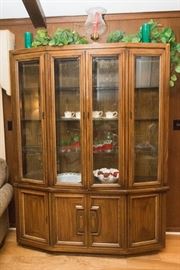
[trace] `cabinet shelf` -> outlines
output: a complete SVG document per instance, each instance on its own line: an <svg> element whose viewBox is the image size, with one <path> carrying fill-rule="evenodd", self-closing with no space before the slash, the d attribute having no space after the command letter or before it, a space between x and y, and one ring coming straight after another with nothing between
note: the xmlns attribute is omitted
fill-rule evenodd
<svg viewBox="0 0 180 270"><path fill-rule="evenodd" d="M25 152L28 153L26 152L30 153L34 153L34 154L38 153L42 153L42 150L40 145L30 145L23 147L22 151L25 153Z"/></svg>
<svg viewBox="0 0 180 270"><path fill-rule="evenodd" d="M32 92L32 94L37 93L40 91L40 87L36 85L35 86L25 87L23 87L23 92L27 94L31 94Z"/></svg>
<svg viewBox="0 0 180 270"><path fill-rule="evenodd" d="M80 87L76 86L70 86L66 87L60 86L62 87L58 86L60 87L56 87L56 92L62 92L71 91L69 92L73 91L71 92L77 92L78 93L80 89Z"/></svg>
<svg viewBox="0 0 180 270"><path fill-rule="evenodd" d="M100 152L96 151L93 151L93 154L96 155L113 155L118 154L118 151L112 150L114 151L108 151L110 152L106 151L98 151Z"/></svg>
<svg viewBox="0 0 180 270"><path fill-rule="evenodd" d="M119 119L116 117L109 118L105 117L101 117L99 118L92 118L94 122L95 121L116 121Z"/></svg>
<svg viewBox="0 0 180 270"><path fill-rule="evenodd" d="M97 86L93 86L93 91L97 90L100 91L118 91L119 88L116 86L111 85L111 86L108 87L104 86L106 87L102 86L104 87Z"/></svg>
<svg viewBox="0 0 180 270"><path fill-rule="evenodd" d="M63 121L79 121L82 119L78 118L72 118L63 117L59 118L56 118L56 122Z"/></svg>
<svg viewBox="0 0 180 270"><path fill-rule="evenodd" d="M25 118L21 118L21 121L24 122L40 122L42 120L40 119L35 119Z"/></svg>
<svg viewBox="0 0 180 270"><path fill-rule="evenodd" d="M150 117L146 117L148 118L135 118L135 121L159 121L159 118L155 117L157 118Z"/></svg>
<svg viewBox="0 0 180 270"><path fill-rule="evenodd" d="M159 87L158 86L156 87L137 87L136 86L135 91L149 91L147 90L154 91L159 91Z"/></svg>

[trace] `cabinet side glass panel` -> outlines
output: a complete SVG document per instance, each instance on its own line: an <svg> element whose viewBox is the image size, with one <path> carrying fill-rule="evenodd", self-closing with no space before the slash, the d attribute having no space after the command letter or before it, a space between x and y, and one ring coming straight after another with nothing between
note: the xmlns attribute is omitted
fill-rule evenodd
<svg viewBox="0 0 180 270"><path fill-rule="evenodd" d="M138 183L141 182L148 182L157 181L158 165L158 148L159 126L159 56L137 56L135 63L136 72L135 85L134 108L134 182Z"/></svg>
<svg viewBox="0 0 180 270"><path fill-rule="evenodd" d="M56 163L57 173L57 183L74 184L79 184L81 181L81 139L80 124L81 120L80 103L80 78L79 80L80 72L80 65L79 58L61 58L55 59L55 102L56 124L56 157L57 165Z"/></svg>
<svg viewBox="0 0 180 270"><path fill-rule="evenodd" d="M22 151L21 155L22 159L22 174L23 178L42 180L44 179L43 171L42 148L42 132L40 112L40 106L41 108L40 99L40 90L39 67L39 60L33 60L31 61L25 61L19 62L18 66L19 70L19 77L20 115L21 139L21 147Z"/></svg>
<svg viewBox="0 0 180 270"><path fill-rule="evenodd" d="M93 89L92 104L93 133L93 184L108 184L117 183L119 180L119 158L118 154L119 150L118 137L119 136L118 131L119 107L119 58L116 56L108 56L104 57L93 57L92 76L92 85Z"/></svg>

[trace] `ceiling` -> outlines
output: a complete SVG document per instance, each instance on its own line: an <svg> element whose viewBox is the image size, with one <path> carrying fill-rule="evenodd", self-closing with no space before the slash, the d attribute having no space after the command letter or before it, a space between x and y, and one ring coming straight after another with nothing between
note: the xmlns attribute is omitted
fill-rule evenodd
<svg viewBox="0 0 180 270"><path fill-rule="evenodd" d="M148 0L150 1L144 0L64 0L66 1L60 0L39 0L40 3L46 17L64 16L87 15L87 10L91 7L95 7L99 6L104 8L107 10L106 14L119 13L144 12L163 11L180 11L180 0ZM22 0L0 0L0 19L19 18L28 18L29 16L23 4Z"/></svg>

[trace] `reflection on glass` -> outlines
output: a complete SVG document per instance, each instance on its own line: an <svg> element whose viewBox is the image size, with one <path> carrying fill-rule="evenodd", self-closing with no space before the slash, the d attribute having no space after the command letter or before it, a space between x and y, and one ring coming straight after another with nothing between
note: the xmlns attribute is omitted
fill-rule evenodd
<svg viewBox="0 0 180 270"><path fill-rule="evenodd" d="M21 128L21 136L22 158L22 162L23 178L27 178L39 180L43 180L43 173L42 150L42 135L40 115L40 93L39 70L39 61L26 61L22 62L19 62L19 74L20 96L20 106Z"/></svg>
<svg viewBox="0 0 180 270"><path fill-rule="evenodd" d="M80 108L80 101L79 62L78 58L65 58L61 59L55 59L55 93L56 125L56 148L57 170L57 182L70 184L71 183L76 184L81 182L81 146L80 121L81 117Z"/></svg>
<svg viewBox="0 0 180 270"><path fill-rule="evenodd" d="M136 84L135 93L135 104L134 143L135 143L134 152L135 161L134 166L134 174L135 182L156 181L157 179L158 157L158 139L159 117L159 57L147 57L136 57L136 79L135 86Z"/></svg>
<svg viewBox="0 0 180 270"><path fill-rule="evenodd" d="M93 124L93 169L94 183L103 183L108 184L113 183L117 183L119 179L118 156L118 126L119 102L118 97L119 83L119 79L118 57L110 56L108 57L93 57L93 71L92 69L93 78L92 76L93 92L92 104L93 110L92 114Z"/></svg>

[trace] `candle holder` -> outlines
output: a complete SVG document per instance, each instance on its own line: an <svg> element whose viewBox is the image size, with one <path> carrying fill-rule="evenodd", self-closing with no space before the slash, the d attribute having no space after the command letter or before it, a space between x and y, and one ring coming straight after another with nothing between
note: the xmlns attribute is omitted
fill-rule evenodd
<svg viewBox="0 0 180 270"><path fill-rule="evenodd" d="M105 32L106 28L106 24L105 23L102 15L106 13L106 9L99 7L94 7L96 8L91 8L87 11L88 17L85 23L86 32L90 35L91 39L95 41L98 40L100 35Z"/></svg>
<svg viewBox="0 0 180 270"><path fill-rule="evenodd" d="M30 32L25 32L24 35L24 44L25 48L31 48L32 46L32 33Z"/></svg>
<svg viewBox="0 0 180 270"><path fill-rule="evenodd" d="M141 31L142 37L142 42L146 42L147 43L151 41L151 36L150 38L151 31L151 27L149 23L144 23L142 26L142 31L141 29L142 33Z"/></svg>

